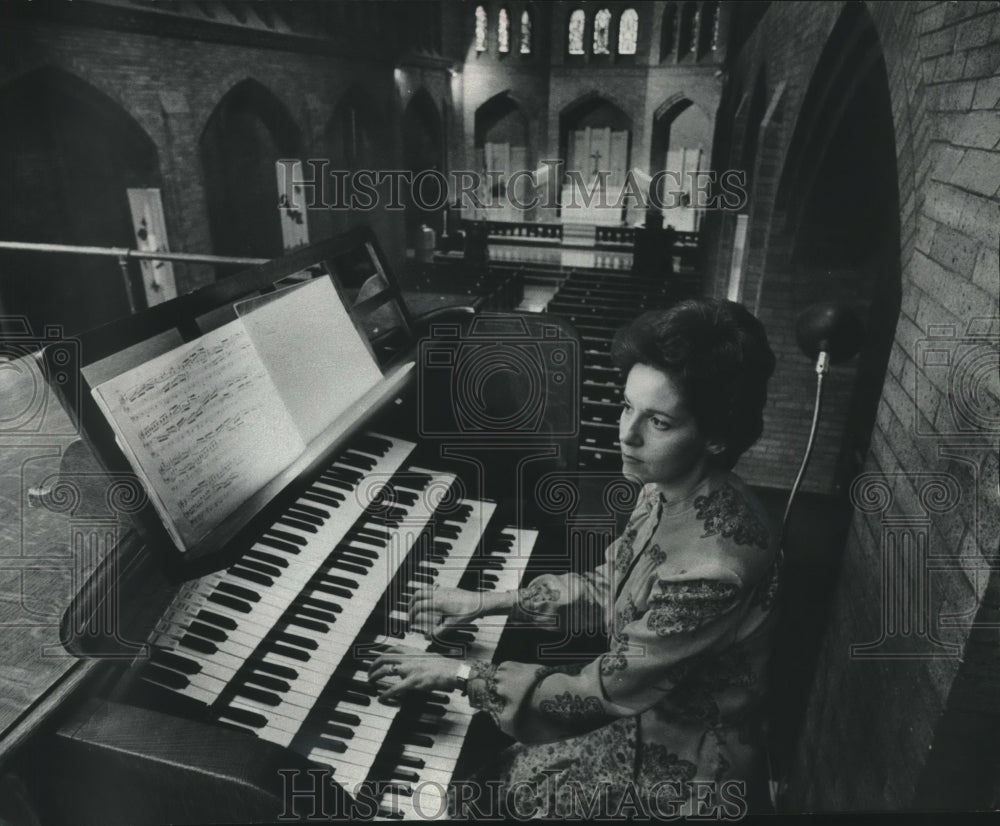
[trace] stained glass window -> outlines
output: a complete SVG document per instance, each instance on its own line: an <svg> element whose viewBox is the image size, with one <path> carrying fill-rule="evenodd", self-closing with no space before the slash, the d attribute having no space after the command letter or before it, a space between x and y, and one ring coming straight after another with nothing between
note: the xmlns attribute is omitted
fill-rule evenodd
<svg viewBox="0 0 1000 826"><path fill-rule="evenodd" d="M481 5L476 7L475 14L475 48L478 53L487 51L487 15L484 7Z"/></svg>
<svg viewBox="0 0 1000 826"><path fill-rule="evenodd" d="M671 4L665 8L662 22L661 43L661 59L675 52L677 35L676 24L676 8Z"/></svg>
<svg viewBox="0 0 1000 826"><path fill-rule="evenodd" d="M568 33L568 52L572 55L580 55L584 54L584 50L583 46L585 25L585 12L581 9L577 9L570 14Z"/></svg>
<svg viewBox="0 0 1000 826"><path fill-rule="evenodd" d="M593 54L610 54L609 41L611 14L608 9L601 9L595 14L593 44Z"/></svg>
<svg viewBox="0 0 1000 826"><path fill-rule="evenodd" d="M710 3L710 12L712 23L711 46L711 50L714 51L718 50L719 42L720 16L718 3Z"/></svg>
<svg viewBox="0 0 1000 826"><path fill-rule="evenodd" d="M520 54L530 54L532 51L532 18L529 10L524 10L521 15L520 38Z"/></svg>
<svg viewBox="0 0 1000 826"><path fill-rule="evenodd" d="M629 8L622 13L619 24L618 47L618 53L622 55L633 55L636 53L638 32L638 14L635 9Z"/></svg>
<svg viewBox="0 0 1000 826"><path fill-rule="evenodd" d="M501 8L498 17L498 51L501 53L509 53L510 49L510 25L509 16L506 8Z"/></svg>

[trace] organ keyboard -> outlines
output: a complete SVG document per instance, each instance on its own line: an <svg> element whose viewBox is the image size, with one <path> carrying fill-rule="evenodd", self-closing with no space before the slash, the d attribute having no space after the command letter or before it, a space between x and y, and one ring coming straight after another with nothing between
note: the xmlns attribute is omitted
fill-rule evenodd
<svg viewBox="0 0 1000 826"><path fill-rule="evenodd" d="M323 766L348 794L364 782L376 789L376 817L395 820L443 810L442 794L464 758L473 712L462 696L410 694L399 702L382 701L368 679L368 666L387 642L466 659L494 659L506 622L496 615L428 637L407 628L407 603L417 587L511 590L519 586L539 533L522 525L518 485L532 486L542 475L575 462L576 379L571 362L551 348L574 336L561 322L500 316L490 318L522 358L539 358L538 374L559 367L559 378L539 389L536 379L492 388L491 394L518 409L518 392L546 411L518 441L498 427L498 437L457 438L460 452L445 451L448 434L429 440L415 427L417 390L404 369L415 349L416 321L403 314L409 341L389 353L372 341L385 377L342 427L309 442L293 468L241 505L240 519L224 523L221 541L199 543L197 554L179 562L164 556L150 508L133 516L137 531L122 540L64 618L64 635L72 649L82 654L145 639L148 656L110 663L95 705L89 699L63 723L46 757L80 742L85 757L53 771L53 784L92 786L105 782L130 790L131 809L120 822L186 822L231 821L242 805L258 820L273 820L283 807L277 767ZM165 341L190 340L246 296L264 292L289 273L335 274L335 262L346 257L353 272L365 253L379 258L370 232L317 246L151 309L143 315L81 337L86 357L76 415L95 452L114 473L130 470L87 392L122 352L154 359ZM93 791L88 818L62 808L59 796L42 793L56 811L52 821L111 822L101 794ZM91 634L92 618L121 587L123 603L112 611L126 625ZM195 774L203 786L196 804L183 802ZM246 759L241 761L200 746L217 741ZM388 269L380 259L372 265L390 281L389 297L400 297ZM157 730L156 741L143 742L138 720ZM460 421L444 403L442 422ZM446 333L442 347L456 345L455 333ZM377 308L372 296L356 305ZM107 719L114 711L126 731Z"/></svg>
<svg viewBox="0 0 1000 826"><path fill-rule="evenodd" d="M432 781L424 802L430 812L444 805L434 795L451 780L473 712L460 696L414 697L405 710L399 703L379 701L377 687L368 683L366 670L382 644L396 641L422 650L492 660L503 629L503 618L489 617L433 639L407 629L406 604L415 587L428 586L507 590L517 588L537 533L531 530L510 528L488 531L495 503L454 497L455 475L404 464L415 444L380 433L367 433L331 462L240 558L224 569L184 584L150 636L151 656L141 668L142 681L206 706L210 719L296 751L330 768L334 779L351 792L360 783L390 782L379 801L379 812L390 819L414 815L407 796L417 784Z"/></svg>

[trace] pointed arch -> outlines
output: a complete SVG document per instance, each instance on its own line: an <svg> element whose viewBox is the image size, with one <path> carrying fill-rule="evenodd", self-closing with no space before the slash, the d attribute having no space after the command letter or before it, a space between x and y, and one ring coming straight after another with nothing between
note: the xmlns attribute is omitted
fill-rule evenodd
<svg viewBox="0 0 1000 826"><path fill-rule="evenodd" d="M650 149L650 170L653 174L666 170L674 175L669 182L664 179L658 195L668 207L663 213L667 222L680 229L698 230L702 214L688 209L688 204L694 203L698 172L707 167L711 153L713 125L711 117L684 93L677 93L666 99L655 111L652 126Z"/></svg>
<svg viewBox="0 0 1000 826"><path fill-rule="evenodd" d="M633 120L622 108L594 90L580 96L563 108L559 116L561 157L565 160L567 177L562 204L574 204L578 199L567 187L574 189L579 185L572 175L583 176L583 182L600 183L602 174L606 174L602 185L610 196L623 186L631 161ZM562 210L563 219L589 223L618 223L624 218L625 206L609 208ZM604 203L616 203L612 197Z"/></svg>
<svg viewBox="0 0 1000 826"><path fill-rule="evenodd" d="M300 158L302 143L301 131L287 108L277 96L256 79L246 78L235 85L224 94L207 120L199 142L199 148L205 181L210 227L214 251L219 254L265 257L280 256L283 247L279 214L275 162L282 158Z"/></svg>
<svg viewBox="0 0 1000 826"><path fill-rule="evenodd" d="M474 141L476 147L481 147L487 142L501 140L517 145L526 146L530 145L528 120L523 105L508 89L493 96L477 108L475 114Z"/></svg>
<svg viewBox="0 0 1000 826"><path fill-rule="evenodd" d="M103 246L132 247L135 241L126 189L130 187L161 187L158 151L152 139L122 105L82 79L55 67L41 67L25 74L0 89L0 175L4 182L4 194L0 201L0 237L25 241ZM126 286L114 259L67 256L56 265L46 256L2 253L0 267L16 266L21 278L0 280L0 305L6 313L26 314L33 325L62 324L66 331L78 331L129 314ZM132 276L134 295L143 295L137 271Z"/></svg>
<svg viewBox="0 0 1000 826"><path fill-rule="evenodd" d="M334 165L341 164L340 168L355 170L374 165L378 160L384 141L384 119L373 102L373 97L359 84L355 84L343 94L337 102L324 128L324 138Z"/></svg>
<svg viewBox="0 0 1000 826"><path fill-rule="evenodd" d="M782 243L770 246L788 250L787 259L766 261L766 270L792 270L792 287L781 300L791 299L791 313L819 300L847 301L868 318L865 343L856 364L843 369L843 380L854 386L839 405L833 403L825 414L841 434L841 449L837 464L823 475L842 486L858 471L857 457L867 454L901 305L900 212L895 131L887 70L875 24L865 6L850 4L843 9L828 38L806 92L778 186L777 215L785 217L785 223L771 230L783 236Z"/></svg>
<svg viewBox="0 0 1000 826"><path fill-rule="evenodd" d="M432 96L425 87L421 87L406 104L402 117L403 167L416 174L430 170L445 172L444 128L443 116ZM406 190L405 210L407 241L408 246L416 246L421 224L426 224L440 234L443 228L442 210L431 211L423 209L409 200L410 193Z"/></svg>

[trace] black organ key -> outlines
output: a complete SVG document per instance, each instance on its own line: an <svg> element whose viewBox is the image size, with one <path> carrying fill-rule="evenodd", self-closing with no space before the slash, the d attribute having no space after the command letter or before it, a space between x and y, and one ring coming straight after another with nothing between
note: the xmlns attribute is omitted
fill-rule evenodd
<svg viewBox="0 0 1000 826"><path fill-rule="evenodd" d="M280 556L256 549L251 549L244 554L244 560L248 557L268 564L278 568L287 568L289 564L288 560Z"/></svg>
<svg viewBox="0 0 1000 826"><path fill-rule="evenodd" d="M360 482L364 475L355 470L343 466L333 465L325 470L320 476L340 480L348 483L353 486Z"/></svg>
<svg viewBox="0 0 1000 826"><path fill-rule="evenodd" d="M318 533L317 526L301 519L292 517L287 515L283 515L276 520L276 524L282 524L288 527L292 527L305 532L312 533Z"/></svg>
<svg viewBox="0 0 1000 826"><path fill-rule="evenodd" d="M298 502L290 509L294 512L303 514L307 514L320 520L317 524L321 524L330 518L331 514L326 510Z"/></svg>
<svg viewBox="0 0 1000 826"><path fill-rule="evenodd" d="M327 633L330 629L330 625L299 615L297 612L289 617L288 622L294 625L321 633Z"/></svg>
<svg viewBox="0 0 1000 826"><path fill-rule="evenodd" d="M292 667L265 661L254 662L254 668L274 675L281 678L292 680L296 680L300 674Z"/></svg>
<svg viewBox="0 0 1000 826"><path fill-rule="evenodd" d="M293 646L288 646L280 643L276 643L269 647L274 653L303 662L308 662L310 658L309 654L302 650Z"/></svg>
<svg viewBox="0 0 1000 826"><path fill-rule="evenodd" d="M300 549L295 544L287 542L278 538L265 534L257 541L261 544L279 551L292 554L296 554L300 553Z"/></svg>
<svg viewBox="0 0 1000 826"><path fill-rule="evenodd" d="M375 454L380 456L384 456L391 449L392 445L389 441L382 439L371 434L364 434L356 440L355 444L356 448L366 453Z"/></svg>
<svg viewBox="0 0 1000 826"><path fill-rule="evenodd" d="M318 491L311 489L306 491L302 494L302 498L337 509L341 503L345 501L345 496L335 491Z"/></svg>
<svg viewBox="0 0 1000 826"><path fill-rule="evenodd" d="M196 661L180 656L172 652L154 648L151 654L151 661L154 663L160 663L167 668L187 674L196 674L202 670L201 664Z"/></svg>
<svg viewBox="0 0 1000 826"><path fill-rule="evenodd" d="M240 708L229 707L226 711L226 715L237 722L255 728L264 728L267 724L267 720L265 716L259 713Z"/></svg>
<svg viewBox="0 0 1000 826"><path fill-rule="evenodd" d="M229 636L223 631L196 620L189 624L187 630L190 632L217 642L224 642Z"/></svg>
<svg viewBox="0 0 1000 826"><path fill-rule="evenodd" d="M238 695L272 706L279 706L282 701L280 696L272 692L244 685L238 688L236 692Z"/></svg>
<svg viewBox="0 0 1000 826"><path fill-rule="evenodd" d="M346 588L355 589L359 588L359 583L355 580L330 574L323 574L323 581L335 585L339 585Z"/></svg>
<svg viewBox="0 0 1000 826"><path fill-rule="evenodd" d="M192 634L185 634L179 640L180 645L203 654L210 655L214 653L218 650L217 645Z"/></svg>
<svg viewBox="0 0 1000 826"><path fill-rule="evenodd" d="M242 568L252 570L271 577L280 577L282 573L281 567L272 565L248 554L245 554L238 564ZM284 566L287 567L287 561Z"/></svg>
<svg viewBox="0 0 1000 826"><path fill-rule="evenodd" d="M273 528L264 533L265 537L273 538L293 545L304 546L308 544L307 540L303 537Z"/></svg>
<svg viewBox="0 0 1000 826"><path fill-rule="evenodd" d="M393 480L394 486L414 491L422 491L431 483L431 476L415 471L405 471L397 475Z"/></svg>
<svg viewBox="0 0 1000 826"><path fill-rule="evenodd" d="M246 676L246 681L264 688L284 693L290 690L291 686L288 682L266 674L262 674L256 670Z"/></svg>
<svg viewBox="0 0 1000 826"><path fill-rule="evenodd" d="M357 715L340 711L334 710L329 712L328 713L328 717L331 721L341 723L350 726L360 726L362 722L361 718Z"/></svg>
<svg viewBox="0 0 1000 826"><path fill-rule="evenodd" d="M339 457L338 462L346 464L361 469L368 471L374 469L376 465L376 461L367 456L350 449Z"/></svg>
<svg viewBox="0 0 1000 826"><path fill-rule="evenodd" d="M159 668L155 662L150 665L150 674L156 682L172 689L178 690L186 688L190 683L189 679L183 675L169 669Z"/></svg>
<svg viewBox="0 0 1000 826"><path fill-rule="evenodd" d="M250 602L252 603L260 601L260 596L254 591L231 582L220 582L216 587L216 591L230 596L237 597L245 603ZM220 602L220 604L228 604L225 602Z"/></svg>
<svg viewBox="0 0 1000 826"><path fill-rule="evenodd" d="M277 639L285 643L307 650L316 650L319 644L313 639L296 634L287 631L283 631L277 635Z"/></svg>
<svg viewBox="0 0 1000 826"><path fill-rule="evenodd" d="M240 612L249 614L252 610L251 605L244 600L235 598L224 593L216 592L208 596L208 600Z"/></svg>
<svg viewBox="0 0 1000 826"><path fill-rule="evenodd" d="M354 733L350 728L343 726L329 723L323 727L323 733L333 737L344 739L351 739L354 737Z"/></svg>
<svg viewBox="0 0 1000 826"><path fill-rule="evenodd" d="M229 573L242 579L250 582L265 586L269 586L273 585L273 580L269 577L243 567L234 565L228 569Z"/></svg>

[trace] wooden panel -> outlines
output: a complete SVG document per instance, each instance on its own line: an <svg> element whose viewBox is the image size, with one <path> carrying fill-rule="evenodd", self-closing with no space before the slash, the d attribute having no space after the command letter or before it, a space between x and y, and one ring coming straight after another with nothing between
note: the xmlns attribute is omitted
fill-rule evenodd
<svg viewBox="0 0 1000 826"><path fill-rule="evenodd" d="M625 179L628 168L628 145L629 135L628 131L620 130L611 133L609 164L612 174L609 182L612 187L624 187Z"/></svg>

